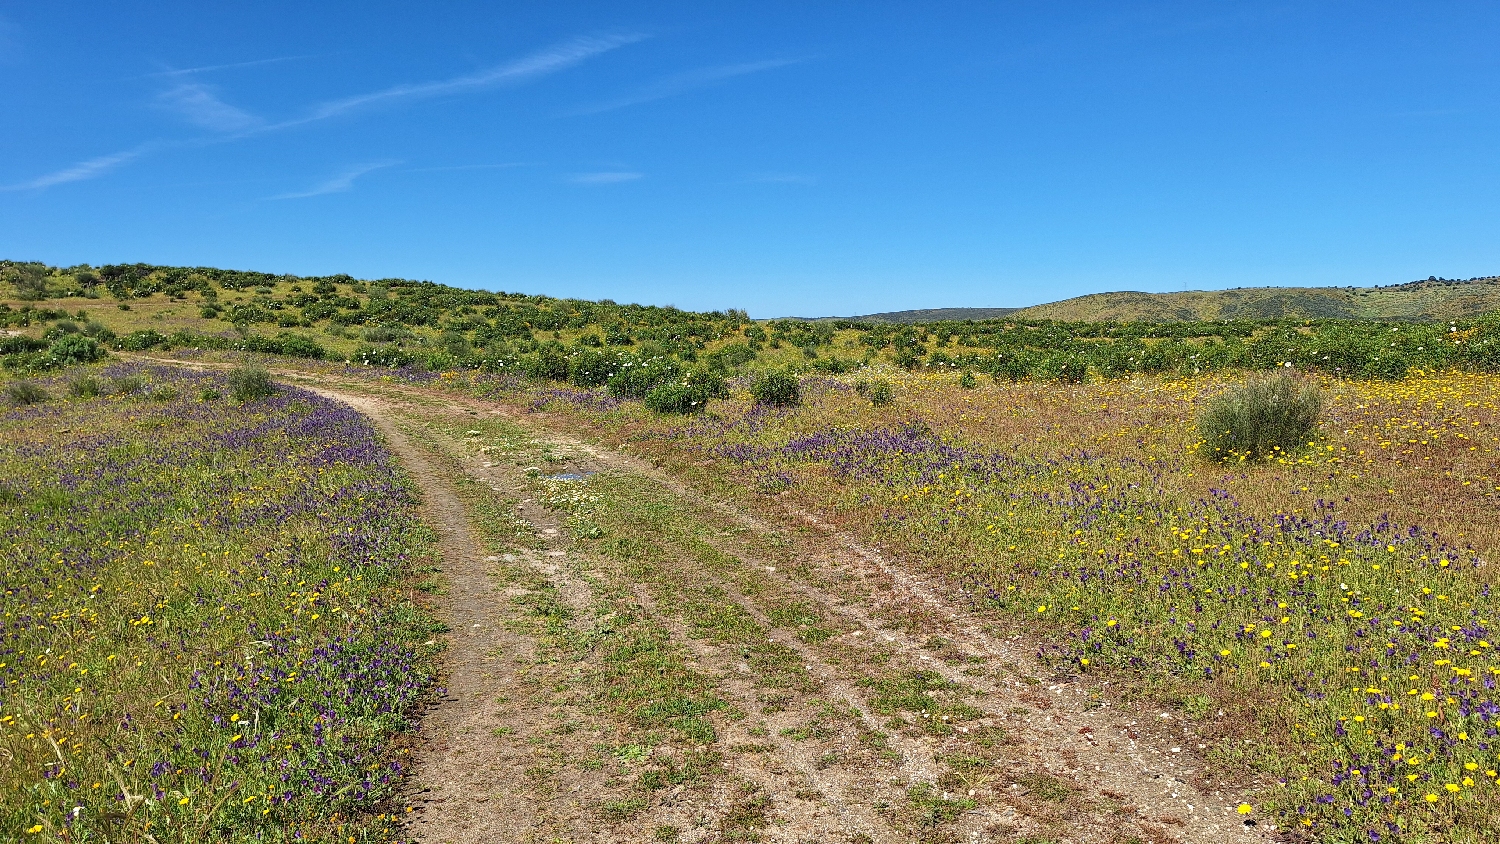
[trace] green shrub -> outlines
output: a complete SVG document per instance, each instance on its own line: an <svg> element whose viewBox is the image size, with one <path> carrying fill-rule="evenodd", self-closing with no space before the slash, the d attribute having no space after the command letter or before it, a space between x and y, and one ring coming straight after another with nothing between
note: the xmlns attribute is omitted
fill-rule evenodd
<svg viewBox="0 0 1500 844"><path fill-rule="evenodd" d="M1086 361L1069 353L1053 354L1039 363L1039 374L1044 374L1047 378L1065 383L1079 384L1088 380L1088 369Z"/></svg>
<svg viewBox="0 0 1500 844"><path fill-rule="evenodd" d="M703 369L696 369L687 373L683 381L702 394L705 399L717 398L721 399L728 398L730 394L727 383L723 377L715 371Z"/></svg>
<svg viewBox="0 0 1500 844"><path fill-rule="evenodd" d="M643 398L659 385L678 378L681 374L681 370L677 363L667 358L655 358L644 361L623 363L619 371L607 381L610 392L622 396L632 398Z"/></svg>
<svg viewBox="0 0 1500 844"><path fill-rule="evenodd" d="M149 329L129 333L117 341L117 347L123 350L132 351L142 351L156 348L165 345L167 341L166 336L157 331Z"/></svg>
<svg viewBox="0 0 1500 844"><path fill-rule="evenodd" d="M597 351L591 348L587 348L575 354L569 362L568 369L568 380L573 385L586 388L603 386L613 377L620 368L620 362L618 356L610 352Z"/></svg>
<svg viewBox="0 0 1500 844"><path fill-rule="evenodd" d="M550 380L563 381L567 379L569 374L569 362L560 345L544 345L535 352L521 357L519 362L524 372L530 377L537 380Z"/></svg>
<svg viewBox="0 0 1500 844"><path fill-rule="evenodd" d="M118 377L113 380L111 393L123 396L136 394L144 390L145 380L139 376L131 375Z"/></svg>
<svg viewBox="0 0 1500 844"><path fill-rule="evenodd" d="M881 406L890 404L893 400L893 390L889 382L882 379L856 382L855 389L858 394L870 401L872 405Z"/></svg>
<svg viewBox="0 0 1500 844"><path fill-rule="evenodd" d="M285 333L278 336L276 340L279 344L279 353L286 356L313 359L321 359L325 357L326 350L314 340L299 334Z"/></svg>
<svg viewBox="0 0 1500 844"><path fill-rule="evenodd" d="M733 371L756 359L757 352L748 345L736 343L724 346L704 356L706 361L711 368L720 371Z"/></svg>
<svg viewBox="0 0 1500 844"><path fill-rule="evenodd" d="M1207 455L1217 460L1262 460L1276 455L1294 452L1303 446L1315 430L1323 400L1316 386L1300 382L1287 374L1254 380L1215 399L1200 417L1199 426Z"/></svg>
<svg viewBox="0 0 1500 844"><path fill-rule="evenodd" d="M31 405L41 403L50 399L50 395L38 385L25 381L18 381L10 384L6 390L6 398L15 405Z"/></svg>
<svg viewBox="0 0 1500 844"><path fill-rule="evenodd" d="M783 371L772 371L764 373L757 377L750 387L750 391L757 404L776 406L795 406L801 403L800 384L795 376Z"/></svg>
<svg viewBox="0 0 1500 844"><path fill-rule="evenodd" d="M88 374L84 374L74 377L68 384L68 390L70 395L76 398L87 399L98 397L103 391L102 385L96 377Z"/></svg>
<svg viewBox="0 0 1500 844"><path fill-rule="evenodd" d="M1030 374L1031 368L1030 361L1022 353L1010 352L997 355L990 364L989 369L991 375L997 381L1003 380L1013 382L1023 381Z"/></svg>
<svg viewBox="0 0 1500 844"><path fill-rule="evenodd" d="M237 401L244 402L270 397L277 390L267 370L247 361L230 372L227 378L231 396Z"/></svg>
<svg viewBox="0 0 1500 844"><path fill-rule="evenodd" d="M349 362L369 366L396 367L406 366L416 362L414 356L394 346L379 346L375 347L360 347L349 357Z"/></svg>
<svg viewBox="0 0 1500 844"><path fill-rule="evenodd" d="M69 333L54 341L47 350L58 366L70 366L98 361L106 354L101 346L93 338L74 333Z"/></svg>
<svg viewBox="0 0 1500 844"><path fill-rule="evenodd" d="M660 413L690 414L702 409L706 401L699 391L687 384L676 382L670 382L657 385L642 400L647 409Z"/></svg>
<svg viewBox="0 0 1500 844"><path fill-rule="evenodd" d="M712 372L696 370L690 372L680 381L668 381L657 384L642 399L647 408L659 413L691 414L703 410L711 398L726 398L729 391L723 378Z"/></svg>
<svg viewBox="0 0 1500 844"><path fill-rule="evenodd" d="M972 371L965 369L961 374L959 382L960 387L964 389L973 389L977 387L977 380Z"/></svg>

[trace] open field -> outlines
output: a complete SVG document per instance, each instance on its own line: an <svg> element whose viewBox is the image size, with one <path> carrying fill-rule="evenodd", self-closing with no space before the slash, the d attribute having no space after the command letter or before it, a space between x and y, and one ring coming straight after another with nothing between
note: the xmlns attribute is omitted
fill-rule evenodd
<svg viewBox="0 0 1500 844"><path fill-rule="evenodd" d="M1496 378L1459 372L1377 382L1323 381L1328 407L1313 446L1279 463L1222 465L1202 459L1190 420L1230 378L1136 379L1077 386L1030 382L963 389L957 377L875 371L893 385L893 402L875 407L851 387L856 378L803 378L804 406L775 410L753 405L739 387L698 416L662 416L600 390L562 389L479 373L429 373L303 364L306 382L401 408L395 417L437 475L447 478L490 558L494 587L513 597L494 624L525 636L503 650L523 665L511 669L568 727L525 749L535 781L512 786L551 800L527 805L536 829L584 841L587 823L646 818L680 840L733 840L735 799L761 801L748 835L787 841L827 832L829 806L876 840L1225 840L1225 815L1325 840L1469 841L1492 824L1496 799L1488 561L1497 546ZM647 625L651 674L667 683L642 699L680 698L667 712L634 703L642 678L599 670L622 619ZM534 735L545 706L489 712L494 736ZM1049 815L1027 777L1052 777L1077 804ZM618 755L634 745L681 781L642 775ZM1172 811L1146 790L1165 769L1183 805ZM448 829L438 803L415 803L429 830ZM810 803L776 779L794 769L809 780ZM490 672L482 694L513 697L503 673ZM1058 735L1035 718L1086 719ZM501 814L464 807L475 829Z"/></svg>
<svg viewBox="0 0 1500 844"><path fill-rule="evenodd" d="M401 588L415 564L426 558L430 535L415 518L413 493L364 420L346 407L290 389L265 400L232 404L223 378L127 364L42 382L56 399L0 412L0 534L5 548L0 709L0 838L82 841L324 840L385 841L399 833L394 799L409 765L409 750L395 742L431 682L434 623Z"/></svg>
<svg viewBox="0 0 1500 844"><path fill-rule="evenodd" d="M1434 325L1322 323L811 325L523 297L462 304L448 288L268 278L266 300L338 296L352 351L272 359L283 388L270 399L233 400L222 371L276 338L240 327L193 349L123 323L197 292L148 292L80 316L52 298L4 311L22 339L6 355L4 518L22 561L8 574L5 724L6 828L43 836L187 840L214 828L255 840L413 837L422 841L916 841L1135 842L1264 840L1478 842L1500 821L1491 561L1500 546L1500 377L1489 372L1498 322ZM1209 460L1195 421L1212 398L1272 365L1319 389L1324 414L1305 445L1266 463ZM329 653L391 673L378 713L360 709L365 673L315 675L304 667ZM765 371L789 372L801 401L757 404L749 390ZM330 722L341 727L337 753L311 751ZM134 363L75 364L110 347ZM208 338L204 315L180 330Z"/></svg>

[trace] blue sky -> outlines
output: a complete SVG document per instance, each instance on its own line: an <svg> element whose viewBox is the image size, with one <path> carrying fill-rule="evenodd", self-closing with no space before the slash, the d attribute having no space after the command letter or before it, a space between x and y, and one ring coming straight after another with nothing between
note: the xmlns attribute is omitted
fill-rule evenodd
<svg viewBox="0 0 1500 844"><path fill-rule="evenodd" d="M1500 273L1500 7L1493 3L760 2L746 3L37 3L0 5L0 256L60 264L140 261L298 273L421 278L463 286L706 308L747 307L754 316L849 314L921 307L1024 305L1104 290L1183 290L1255 285L1359 285Z"/></svg>

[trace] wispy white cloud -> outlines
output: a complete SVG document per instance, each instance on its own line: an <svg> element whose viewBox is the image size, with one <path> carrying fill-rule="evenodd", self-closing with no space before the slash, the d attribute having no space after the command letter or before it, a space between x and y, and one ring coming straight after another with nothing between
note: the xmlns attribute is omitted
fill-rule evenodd
<svg viewBox="0 0 1500 844"><path fill-rule="evenodd" d="M398 101L422 99L468 92L503 85L520 83L572 67L592 57L644 39L646 35L636 34L582 37L476 73L431 82L403 84L368 93L326 102L314 107L308 115L270 128L279 128L325 119L370 106Z"/></svg>
<svg viewBox="0 0 1500 844"><path fill-rule="evenodd" d="M224 102L206 85L185 82L159 95L159 104L177 111L195 125L213 131L217 136L173 143L148 143L136 148L84 161L65 169L18 184L0 187L0 191L30 190L94 178L158 148L176 146L202 146L257 135L325 119L367 107L482 90L490 87L519 84L572 67L594 56L646 39L645 34L619 34L578 38L473 74L433 82L404 84L316 105L302 117L274 123ZM308 192L280 195L273 199L298 198L348 190L359 176L396 162L384 162L346 173ZM160 75L180 75L302 58L293 56L164 72ZM5 19L0 17L0 48L5 45ZM628 180L637 176L606 178L600 182Z"/></svg>
<svg viewBox="0 0 1500 844"><path fill-rule="evenodd" d="M153 144L146 144L127 150L86 160L61 170L21 183L0 187L4 191L17 191L42 189L65 183L83 181L97 177L149 151Z"/></svg>
<svg viewBox="0 0 1500 844"><path fill-rule="evenodd" d="M240 133L260 127L264 122L261 118L222 101L209 86L198 83L184 83L158 95L158 102L161 106L176 112L192 124L211 131L226 133Z"/></svg>
<svg viewBox="0 0 1500 844"><path fill-rule="evenodd" d="M766 71L799 63L802 59L777 59L731 65L703 68L663 79L642 88L632 94L616 99L564 112L561 116L579 116L596 114L663 99L710 86L732 78Z"/></svg>
<svg viewBox="0 0 1500 844"><path fill-rule="evenodd" d="M305 191L289 193L268 197L274 200L283 200L305 198L335 193L346 192L351 190L356 180L371 172L393 166L401 162L393 160L367 163L351 166L335 176Z"/></svg>
<svg viewBox="0 0 1500 844"><path fill-rule="evenodd" d="M571 184L590 186L613 184L637 180L643 178L643 173L628 171L605 171L603 172L582 173L571 175L568 179Z"/></svg>
<svg viewBox="0 0 1500 844"><path fill-rule="evenodd" d="M178 77L229 69L257 66L313 58L316 54L285 56L239 62L179 69L170 69L144 74L140 78Z"/></svg>

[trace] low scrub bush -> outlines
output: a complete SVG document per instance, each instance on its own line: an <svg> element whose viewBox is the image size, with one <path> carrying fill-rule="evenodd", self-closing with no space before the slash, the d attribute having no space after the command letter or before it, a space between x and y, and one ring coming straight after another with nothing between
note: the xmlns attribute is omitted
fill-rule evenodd
<svg viewBox="0 0 1500 844"><path fill-rule="evenodd" d="M147 329L129 333L116 341L117 348L128 351L143 351L153 349L167 345L167 337L159 332L151 329Z"/></svg>
<svg viewBox="0 0 1500 844"><path fill-rule="evenodd" d="M1199 419L1199 427L1207 455L1217 460L1259 460L1298 450L1315 431L1323 400L1316 386L1300 382L1291 376L1280 375L1252 381L1215 399Z"/></svg>
<svg viewBox="0 0 1500 844"><path fill-rule="evenodd" d="M5 391L6 398L14 405L29 405L38 404L46 401L51 397L43 388L29 381L17 381L10 384Z"/></svg>
<svg viewBox="0 0 1500 844"><path fill-rule="evenodd" d="M653 358L648 360L637 362L626 361L617 373L607 381L610 392L620 396L631 398L643 398L659 386L682 376L681 369L675 361L667 358Z"/></svg>
<svg viewBox="0 0 1500 844"><path fill-rule="evenodd" d="M68 382L68 393L75 398L88 399L98 397L103 392L103 388L99 380L92 375L84 374L75 377Z"/></svg>
<svg viewBox="0 0 1500 844"><path fill-rule="evenodd" d="M50 345L48 352L58 366L68 366L96 362L104 356L104 350L94 338L75 333L70 333L62 336Z"/></svg>
<svg viewBox="0 0 1500 844"><path fill-rule="evenodd" d="M696 370L688 373L682 380L660 383L644 396L643 402L647 408L659 413L691 414L703 410L710 399L728 397L728 388L722 377L712 372Z"/></svg>
<svg viewBox="0 0 1500 844"><path fill-rule="evenodd" d="M589 388L603 386L621 369L621 362L616 354L587 348L573 356L568 365L568 379L571 384L580 387Z"/></svg>
<svg viewBox="0 0 1500 844"><path fill-rule="evenodd" d="M783 371L772 371L761 374L751 385L750 391L757 404L776 406L795 406L801 403L800 384L795 376Z"/></svg>
<svg viewBox="0 0 1500 844"><path fill-rule="evenodd" d="M143 378L137 375L127 375L114 378L110 389L113 394L123 396L133 395L141 392L145 386L145 382Z"/></svg>
<svg viewBox="0 0 1500 844"><path fill-rule="evenodd" d="M230 394L236 401L245 402L268 397L276 392L276 388L267 370L248 362L229 372L228 381Z"/></svg>
<svg viewBox="0 0 1500 844"><path fill-rule="evenodd" d="M870 401L872 405L879 406L889 405L893 400L893 389L889 382L882 379L867 381L862 380L856 383L855 388L858 394Z"/></svg>

